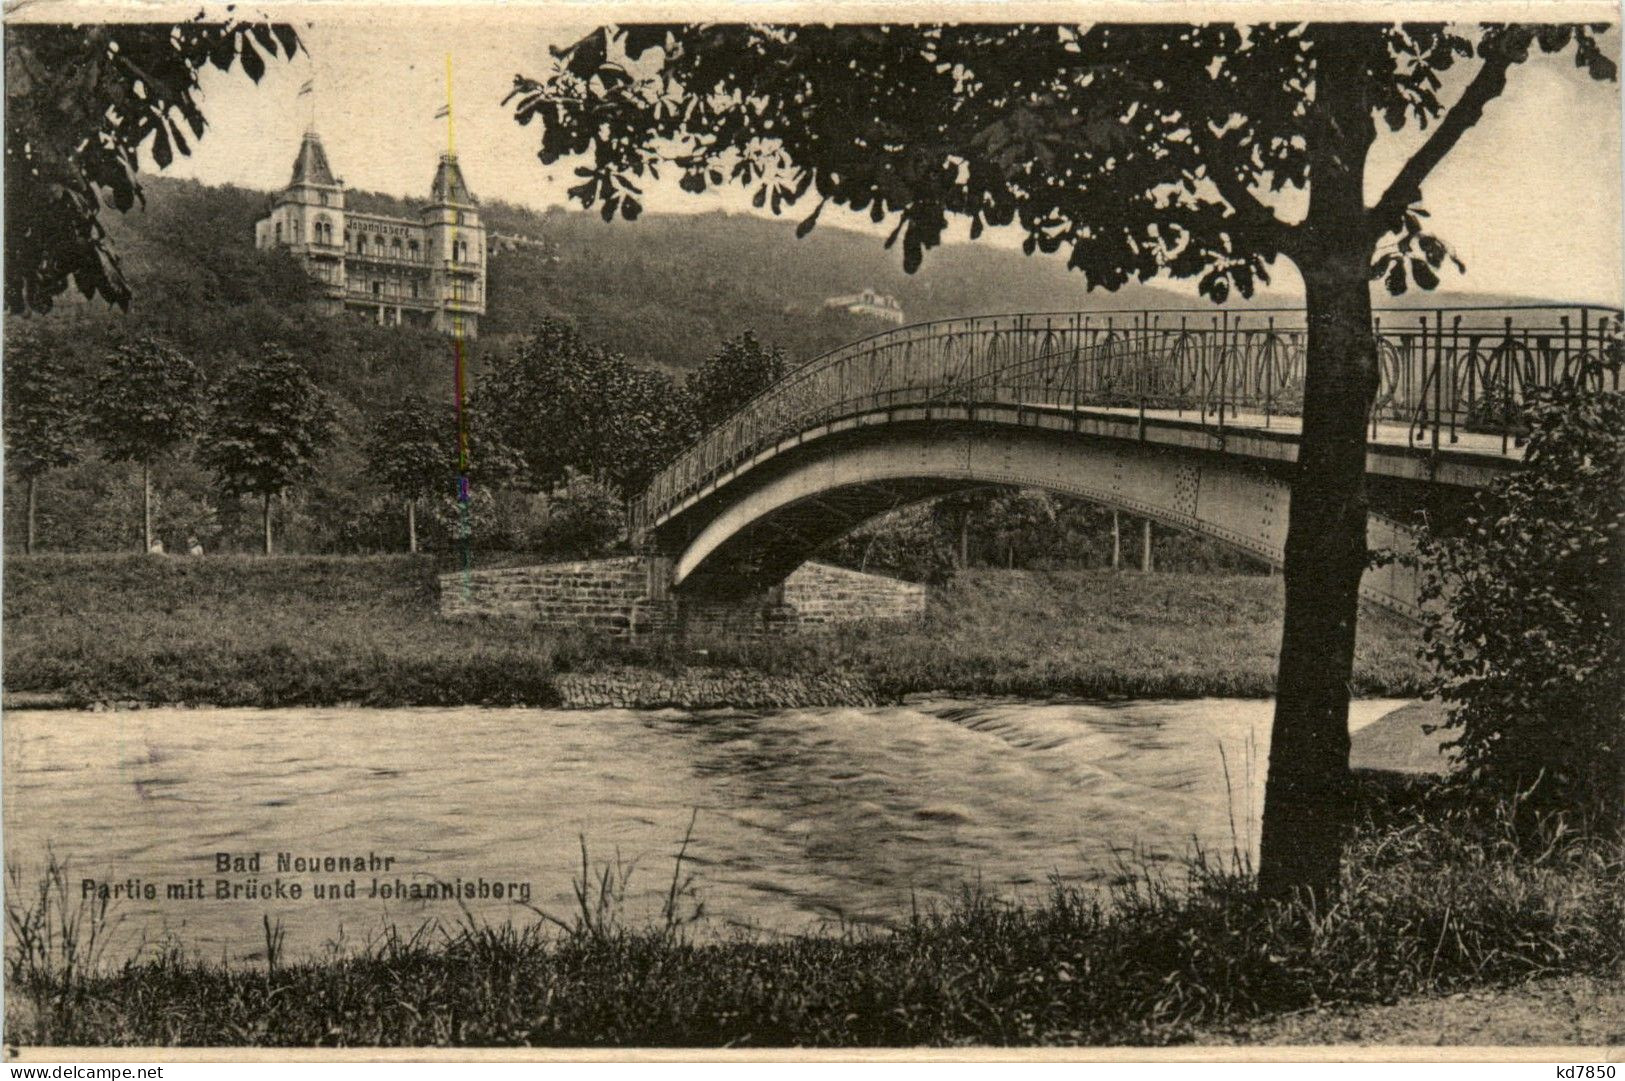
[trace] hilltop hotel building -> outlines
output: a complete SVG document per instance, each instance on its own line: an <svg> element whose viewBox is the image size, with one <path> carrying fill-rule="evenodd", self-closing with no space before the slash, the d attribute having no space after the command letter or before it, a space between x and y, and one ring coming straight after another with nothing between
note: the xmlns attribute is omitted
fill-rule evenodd
<svg viewBox="0 0 1625 1081"><path fill-rule="evenodd" d="M485 311L485 235L479 219L478 202L467 186L454 154L441 154L428 201L415 220L347 211L343 181L333 175L318 135L305 132L289 185L276 196L269 215L255 224L256 247L282 246L291 250L320 284L330 312L358 311L381 325L415 325L470 339L477 336L479 318Z"/></svg>

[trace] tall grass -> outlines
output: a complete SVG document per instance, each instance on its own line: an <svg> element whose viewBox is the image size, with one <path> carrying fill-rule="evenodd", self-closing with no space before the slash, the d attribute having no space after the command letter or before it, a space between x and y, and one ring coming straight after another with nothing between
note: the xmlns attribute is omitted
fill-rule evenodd
<svg viewBox="0 0 1625 1081"><path fill-rule="evenodd" d="M1166 1045L1210 1029L1320 1004L1386 1002L1401 996L1500 985L1557 972L1616 976L1625 957L1625 850L1619 839L1586 838L1557 819L1479 813L1438 798L1366 783L1362 790L1363 818L1348 850L1341 899L1324 909L1259 901L1246 865L1199 854L1174 874L1133 863L1104 894L1056 885L1041 903L1010 903L971 892L954 904L914 913L893 929L767 941L734 931L699 938L670 918L632 927L616 916L615 878L583 873L577 918L492 927L470 919L442 934L384 935L359 953L247 972L183 957L178 951L98 971L13 965L27 1007L7 1014L12 1038L25 1043L97 1044L839 1046L1078 1043Z"/></svg>

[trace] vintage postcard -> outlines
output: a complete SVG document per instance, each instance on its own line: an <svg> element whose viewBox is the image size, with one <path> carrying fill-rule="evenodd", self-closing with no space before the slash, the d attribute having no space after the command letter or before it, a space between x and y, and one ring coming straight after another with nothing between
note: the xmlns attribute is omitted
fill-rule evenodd
<svg viewBox="0 0 1625 1081"><path fill-rule="evenodd" d="M1625 1039L1625 808L1620 34L1611 4L411 5L345 2L264 6L14 3L4 23L4 1045L13 1059L717 1058L1609 1059Z"/></svg>

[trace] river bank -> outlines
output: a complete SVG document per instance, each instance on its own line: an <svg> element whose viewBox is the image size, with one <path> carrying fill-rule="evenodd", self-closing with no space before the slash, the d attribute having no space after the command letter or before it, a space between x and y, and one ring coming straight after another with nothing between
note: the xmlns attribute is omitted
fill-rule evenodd
<svg viewBox="0 0 1625 1081"><path fill-rule="evenodd" d="M1617 980L1625 950L1620 843L1556 831L1531 838L1503 816L1462 807L1430 784L1362 774L1357 827L1347 851L1341 900L1322 912L1259 902L1247 869L1211 855L1174 868L1132 865L1104 891L1057 887L1046 899L1020 903L973 893L943 909L919 910L896 927L769 939L743 931L701 936L685 916L631 927L585 875L580 913L524 926L471 922L447 935L384 932L355 954L286 964L271 947L257 968L226 966L175 946L127 964L76 969L48 949L11 954L6 1011L8 1038L22 1045L776 1046L1163 1045L1196 1042L1389 1041L1416 1030L1382 1008L1395 1002L1444 1024L1462 1004L1517 1000L1530 980L1574 977L1581 988ZM1522 1013L1519 1040L1549 1044L1616 1035L1574 1025L1549 1003ZM14 907L13 925L30 927L31 913Z"/></svg>
<svg viewBox="0 0 1625 1081"><path fill-rule="evenodd" d="M8 557L5 566L6 693L26 697L16 705L85 708L107 703L235 706L602 705L766 708L898 701L906 695L1114 698L1268 697L1272 692L1280 629L1281 581L1257 576L1144 575L1105 571L972 571L933 591L926 618L910 624L857 624L826 633L777 638L619 641L495 620L444 620L437 613L437 571L430 557L252 557L158 558L135 555L65 556ZM1417 628L1387 613L1369 609L1363 616L1352 691L1358 696L1413 696L1425 683Z"/></svg>

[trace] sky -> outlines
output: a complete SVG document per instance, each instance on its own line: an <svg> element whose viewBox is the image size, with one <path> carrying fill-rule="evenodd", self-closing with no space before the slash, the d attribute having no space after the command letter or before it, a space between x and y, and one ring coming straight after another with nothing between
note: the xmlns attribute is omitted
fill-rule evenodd
<svg viewBox="0 0 1625 1081"><path fill-rule="evenodd" d="M447 122L434 116L447 99L448 57L454 145L475 194L540 208L567 203L565 189L575 183L568 162L545 168L536 156L540 129L518 125L502 102L517 72L540 77L549 69L548 45L572 42L588 29L484 10L378 8L368 14L332 9L299 26L310 55L272 65L257 87L236 69L227 76L209 68L202 85L210 130L168 174L271 190L286 184L302 132L313 118L334 169L349 186L415 197L425 194L448 137ZM1572 55L1537 57L1513 71L1507 94L1493 103L1427 183L1423 195L1435 230L1465 262L1465 277L1447 269L1442 288L1617 304L1622 298L1620 88L1592 82L1572 66ZM751 211L746 193L688 195L668 180L647 189L646 208L654 212ZM1380 135L1369 170L1373 200L1424 134ZM873 232L879 245L892 224L872 225L865 216L826 209L820 224ZM1291 269L1278 262L1277 288L1282 296L1302 290ZM1022 238L1013 231L989 231L983 241L1016 246ZM1463 67L1452 73L1447 93L1471 74ZM958 222L948 239L966 239L965 225ZM314 95L298 96L307 79L315 82ZM811 206L788 212L797 221Z"/></svg>

